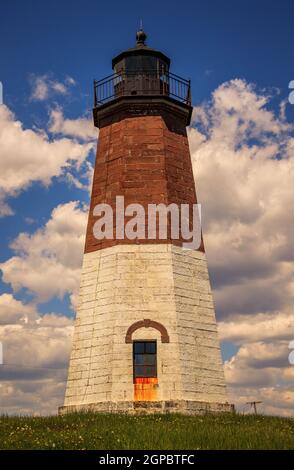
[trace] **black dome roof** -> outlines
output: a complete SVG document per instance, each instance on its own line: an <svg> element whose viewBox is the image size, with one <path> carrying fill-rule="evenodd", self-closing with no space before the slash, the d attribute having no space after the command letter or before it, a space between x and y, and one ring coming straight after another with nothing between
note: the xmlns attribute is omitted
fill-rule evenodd
<svg viewBox="0 0 294 470"><path fill-rule="evenodd" d="M170 59L166 55L159 51L152 48L148 47L145 43L147 36L141 28L136 34L136 47L128 49L122 52L116 56L112 59L112 68L114 69L115 65L119 62L124 58L130 56L147 55L157 57L166 63L169 68L170 64Z"/></svg>

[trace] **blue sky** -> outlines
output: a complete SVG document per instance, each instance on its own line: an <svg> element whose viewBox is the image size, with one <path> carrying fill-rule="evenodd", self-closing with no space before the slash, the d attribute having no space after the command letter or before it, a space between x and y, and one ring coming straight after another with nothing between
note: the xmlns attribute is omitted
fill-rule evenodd
<svg viewBox="0 0 294 470"><path fill-rule="evenodd" d="M60 109L67 120L91 119L93 78L102 78L111 73L111 59L119 52L134 45L136 32L141 18L148 37L147 44L166 53L171 59L171 70L183 77L191 79L193 104L198 105L210 100L213 92L226 82L237 78L253 85L259 94L271 95L270 106L273 115L277 116L282 102L286 102L289 94L288 83L294 79L293 60L293 31L294 3L289 1L216 0L171 2L147 1L102 2L89 0L77 1L55 1L46 2L28 1L5 1L1 3L0 32L0 80L3 84L5 105L15 114L15 119L21 121L24 129L45 130L50 141L57 137L47 128L52 109ZM51 212L59 205L72 201L89 202L88 190L69 184L64 175L51 178L47 187L41 182L33 181L7 200L14 214L0 218L1 243L0 262L6 261L16 253L9 245L22 231L32 235L49 220ZM62 298L54 295L38 304L38 310L42 315L51 312L73 316L69 304L69 292ZM37 100L31 99L37 77L44 77L48 83L68 83L66 93L52 93L47 99ZM18 300L28 304L35 298L25 286L14 292L10 284L0 281L0 293L11 293ZM226 340L223 348L224 358L231 358L241 345ZM294 119L294 106L288 105L285 109L285 119L291 124ZM73 169L72 174L82 178L87 169L84 161L81 169ZM93 164L95 154L89 150L87 160ZM75 81L74 85L68 85L69 76ZM258 143L258 138L253 135L251 143ZM85 140L77 138L77 142L84 144ZM212 269L213 283L217 277ZM46 166L46 160L39 164Z"/></svg>
<svg viewBox="0 0 294 470"><path fill-rule="evenodd" d="M287 94L287 84L292 77L293 63L293 32L292 27L294 8L292 1L211 1L202 2L198 1L166 2L113 2L83 1L61 2L54 0L50 2L25 1L2 2L0 39L1 43L1 79L5 85L5 97L7 103L16 107L23 118L29 121L34 115L34 109L26 110L22 102L27 94L27 80L30 73L41 75L50 71L59 76L71 75L75 77L80 86L81 93L89 95L89 100L82 98L71 103L72 113L91 108L91 81L93 77L104 77L109 71L111 57L123 49L133 45L135 32L141 17L148 36L148 43L171 56L174 69L193 80L193 96L195 102L206 98L218 84L234 77L241 77L262 87L269 86L279 87Z"/></svg>
<svg viewBox="0 0 294 470"><path fill-rule="evenodd" d="M30 102L30 75L40 76L50 73L58 80L71 75L77 82L74 94L61 102L67 116L74 118L81 115L90 115L92 103L92 79L106 76L111 71L111 58L125 48L131 47L134 43L135 32L141 17L148 36L148 44L165 52L172 60L172 69L177 73L192 80L192 93L194 105L210 98L211 92L220 84L233 78L243 78L261 88L277 88L281 91L277 103L289 94L288 83L293 77L293 27L294 4L290 1L207 1L159 2L101 2L88 0L67 2L53 1L49 2L27 1L2 2L0 25L0 78L4 87L4 101L27 127L45 127L48 117L48 103ZM67 186L59 183L57 191L53 184L48 192L36 184L19 198L10 202L18 215L5 220L1 225L2 240L7 242L22 228L23 219L33 212L45 220L56 202L68 199ZM86 200L88 196L71 188L71 196ZM290 121L294 116L294 107L288 107L287 111ZM7 255L6 248L2 246L1 259Z"/></svg>

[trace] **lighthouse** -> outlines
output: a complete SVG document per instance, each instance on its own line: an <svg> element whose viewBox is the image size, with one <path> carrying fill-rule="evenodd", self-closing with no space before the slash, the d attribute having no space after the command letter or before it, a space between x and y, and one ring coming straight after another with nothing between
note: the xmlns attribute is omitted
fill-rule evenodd
<svg viewBox="0 0 294 470"><path fill-rule="evenodd" d="M137 33L135 47L122 52L112 60L113 74L94 83L94 99L93 118L99 134L87 228L78 304L64 405L59 410L60 414L87 409L98 412L150 413L174 413L196 414L206 412L232 411L233 407L228 401L213 302L202 233L186 128L190 123L192 110L190 81L170 72L170 59L163 53L147 46L144 30Z"/></svg>

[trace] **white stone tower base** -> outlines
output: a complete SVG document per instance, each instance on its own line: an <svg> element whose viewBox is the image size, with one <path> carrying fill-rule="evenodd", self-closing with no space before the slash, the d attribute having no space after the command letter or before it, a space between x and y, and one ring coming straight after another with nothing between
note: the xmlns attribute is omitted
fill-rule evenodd
<svg viewBox="0 0 294 470"><path fill-rule="evenodd" d="M64 407L59 408L60 414L88 409L99 412L154 413L179 412L189 414L224 411L231 412L234 407L228 401L206 260L204 252L187 250L170 244L142 244L138 245L119 245L84 254L79 301ZM157 340L157 363L158 383L154 385L148 400L138 400L133 381L133 344L134 340ZM151 325L161 325L161 330Z"/></svg>

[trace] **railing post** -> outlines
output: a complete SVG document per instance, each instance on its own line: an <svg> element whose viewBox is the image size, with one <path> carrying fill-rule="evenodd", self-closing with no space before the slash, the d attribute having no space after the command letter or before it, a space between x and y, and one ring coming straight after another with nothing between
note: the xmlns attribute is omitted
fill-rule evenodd
<svg viewBox="0 0 294 470"><path fill-rule="evenodd" d="M191 105L191 81L189 78L188 83L188 105L192 106Z"/></svg>
<svg viewBox="0 0 294 470"><path fill-rule="evenodd" d="M164 72L164 67L162 64L162 76L163 88L162 86L163 91L163 95L165 95L165 87Z"/></svg>

